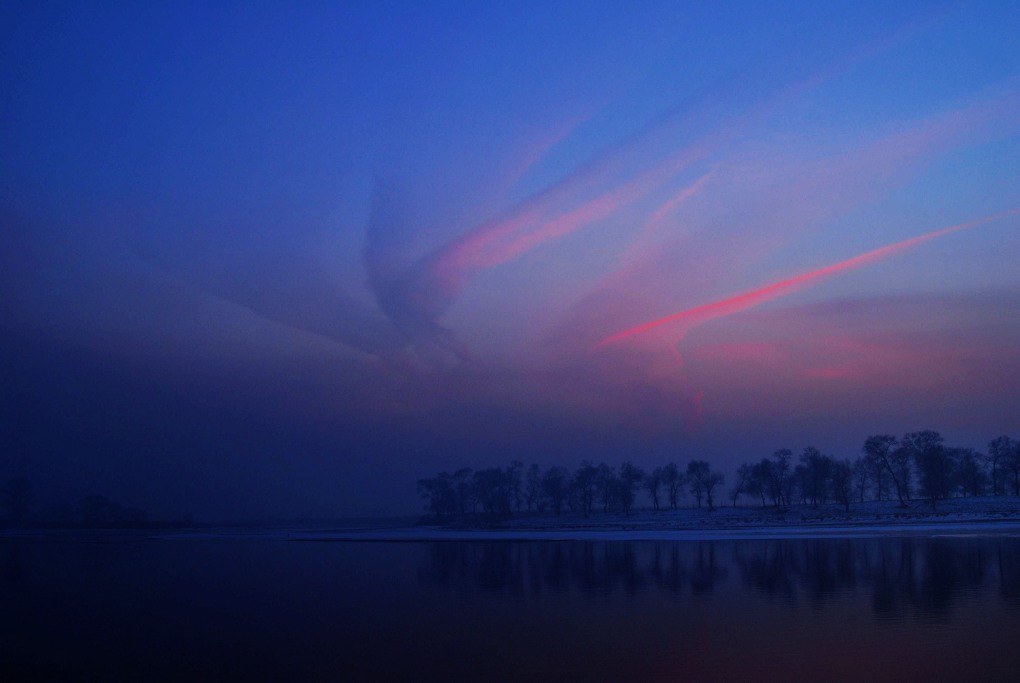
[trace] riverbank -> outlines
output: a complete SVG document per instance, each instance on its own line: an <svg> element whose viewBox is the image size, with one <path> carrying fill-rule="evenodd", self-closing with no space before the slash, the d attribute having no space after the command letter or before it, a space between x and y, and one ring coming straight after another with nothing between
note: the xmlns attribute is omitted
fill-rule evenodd
<svg viewBox="0 0 1020 683"><path fill-rule="evenodd" d="M675 510L639 510L627 515L620 513L594 513L589 516L571 513L558 515L526 514L501 519L469 517L442 523L424 523L415 527L357 531L339 530L300 534L293 540L402 541L484 540L700 540L754 538L803 538L964 535L973 536L1020 535L1020 497L982 497L942 500L934 511L923 501L912 501L905 509L895 501L853 503L849 512L839 505L795 505L780 511L770 507L723 507L710 511L705 508L682 508Z"/></svg>
<svg viewBox="0 0 1020 683"><path fill-rule="evenodd" d="M596 512L589 516L573 513L534 515L524 514L496 520L479 517L456 520L438 526L454 529L499 529L516 530L557 528L651 530L664 530L813 526L932 524L951 522L969 522L978 523L1020 520L1020 496L996 496L941 500L934 511L925 500L911 500L904 508L896 501L869 501L851 504L849 512L841 505L830 503L818 505L793 505L782 511L770 506L722 506L710 511L706 508L682 507L676 510L637 510L629 514Z"/></svg>
<svg viewBox="0 0 1020 683"><path fill-rule="evenodd" d="M411 518L340 520L334 522L227 525L207 525L185 529L136 529L124 530L42 529L0 530L0 539L41 539L72 538L82 541L110 542L115 541L249 539L257 540L378 542L576 540L725 540L735 539L921 537L948 536L1020 536L1020 497L983 497L942 500L934 512L924 501L914 500L905 509L893 501L855 503L848 514L840 505L795 505L782 511L760 506L721 507L714 510L683 507L676 510L637 510L630 514L597 512L587 517L581 514L523 514L506 518L472 516L440 523L422 518L416 525Z"/></svg>

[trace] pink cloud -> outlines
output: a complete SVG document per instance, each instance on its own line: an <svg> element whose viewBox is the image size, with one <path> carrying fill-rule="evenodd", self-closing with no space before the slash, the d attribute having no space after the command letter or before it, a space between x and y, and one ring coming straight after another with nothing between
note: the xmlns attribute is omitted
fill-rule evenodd
<svg viewBox="0 0 1020 683"><path fill-rule="evenodd" d="M927 233L905 240L881 247L834 264L798 275L749 291L662 317L612 334L602 339L597 346L604 346L646 333L665 325L683 324L680 334L694 326L711 319L731 315L768 301L785 296L806 286L814 281L858 268L892 256L920 245L936 238L1017 215L1020 209L1013 209Z"/></svg>
<svg viewBox="0 0 1020 683"><path fill-rule="evenodd" d="M529 143L525 144L512 165L512 169L508 175L505 184L505 189L509 190L520 182L560 144L573 135L576 130L592 118L592 111L575 117L545 133Z"/></svg>
<svg viewBox="0 0 1020 683"><path fill-rule="evenodd" d="M656 209L648 220L648 225L653 225L662 221L682 204L690 199L699 193L704 185L710 178L714 172L713 170L697 179L695 182L683 188Z"/></svg>

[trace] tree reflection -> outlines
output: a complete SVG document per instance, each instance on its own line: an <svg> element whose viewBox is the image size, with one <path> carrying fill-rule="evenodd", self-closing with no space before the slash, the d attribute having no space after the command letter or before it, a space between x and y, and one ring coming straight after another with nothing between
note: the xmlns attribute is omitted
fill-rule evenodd
<svg viewBox="0 0 1020 683"><path fill-rule="evenodd" d="M748 593L794 605L800 603L822 610L831 603L855 597L868 598L875 616L896 618L911 610L921 619L941 619L965 595L994 588L1005 601L1020 605L1020 539L913 539L899 538L688 542L453 542L429 544L418 576L422 583L463 595L498 594L521 598L567 593L591 600L654 593L673 595L707 595L716 592L734 574Z"/></svg>
<svg viewBox="0 0 1020 683"><path fill-rule="evenodd" d="M1017 590L1020 585L1020 573L1008 574L1011 567L1020 560L1020 542L1015 539L991 540L919 539L847 540L780 541L735 544L733 559L745 584L767 595L792 601L801 595L818 607L847 594L863 591L870 595L874 612L881 616L896 616L911 608L925 618L942 618L962 594L982 590L991 575L997 575L1003 590Z"/></svg>
<svg viewBox="0 0 1020 683"><path fill-rule="evenodd" d="M674 594L688 590L693 593L711 593L719 582L725 579L727 571L718 561L716 543L685 544L606 542L456 542L429 544L426 560L419 572L421 582L467 595L478 593L495 593L519 597L530 596L537 597L547 593L573 593L591 599L598 599L617 593L633 596L653 590Z"/></svg>
<svg viewBox="0 0 1020 683"><path fill-rule="evenodd" d="M1020 551L1014 547L1011 553L1008 545L1004 543L999 545L994 549L996 570L997 568L999 594L1003 601L1015 607L1020 607Z"/></svg>

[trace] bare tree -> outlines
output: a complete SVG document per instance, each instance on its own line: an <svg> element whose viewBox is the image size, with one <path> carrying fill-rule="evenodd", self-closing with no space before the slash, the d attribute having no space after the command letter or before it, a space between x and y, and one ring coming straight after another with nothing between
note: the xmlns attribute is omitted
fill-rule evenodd
<svg viewBox="0 0 1020 683"><path fill-rule="evenodd" d="M714 490L725 481L722 473L712 472L707 462L703 461L692 461L687 467L687 479L691 486L691 491L695 496L699 508L701 504L701 500L704 495L709 510L714 510Z"/></svg>
<svg viewBox="0 0 1020 683"><path fill-rule="evenodd" d="M762 463L769 464L768 460L764 460L759 463L749 464L750 470L750 476L745 486L745 490L748 495L753 496L757 495L760 499L761 505L764 509L766 505L766 500L765 496L766 490L765 476L762 470Z"/></svg>
<svg viewBox="0 0 1020 683"><path fill-rule="evenodd" d="M498 515L506 515L512 513L513 497L513 468L492 467L474 472L472 478L475 495L484 513Z"/></svg>
<svg viewBox="0 0 1020 683"><path fill-rule="evenodd" d="M519 513L521 511L524 497L523 494L523 463L515 460L511 462L510 466L505 470L506 485L508 501L508 510L511 505L515 511Z"/></svg>
<svg viewBox="0 0 1020 683"><path fill-rule="evenodd" d="M866 498L868 483L871 477L871 473L866 457L860 456L852 462L853 477L855 494L858 501L863 503Z"/></svg>
<svg viewBox="0 0 1020 683"><path fill-rule="evenodd" d="M417 480L417 491L426 501L426 509L439 519L443 519L455 513L457 508L457 499L451 476L445 472L441 472L435 477Z"/></svg>
<svg viewBox="0 0 1020 683"><path fill-rule="evenodd" d="M874 488L875 501L885 501L888 490L892 486L890 474L886 463L883 459L864 455L863 462Z"/></svg>
<svg viewBox="0 0 1020 683"><path fill-rule="evenodd" d="M753 466L745 463L739 466L736 473L736 482L730 491L730 495L733 507L736 507L737 501L740 495L746 492L750 485L752 477Z"/></svg>
<svg viewBox="0 0 1020 683"><path fill-rule="evenodd" d="M789 449L779 449L773 453L772 457L763 459L753 468L753 477L762 496L763 506L765 494L771 499L777 510L784 508L790 504L794 482L794 472L791 465L792 453Z"/></svg>
<svg viewBox="0 0 1020 683"><path fill-rule="evenodd" d="M792 478L792 452L788 449L779 449L772 454L772 476L774 477L776 489L780 506L789 506L791 503L793 479Z"/></svg>
<svg viewBox="0 0 1020 683"><path fill-rule="evenodd" d="M936 507L936 500L948 497L951 488L952 470L952 462L950 451L944 445L942 436L937 432L926 430L907 434L903 437L902 445L910 454L918 470L922 492L928 499L933 511Z"/></svg>
<svg viewBox="0 0 1020 683"><path fill-rule="evenodd" d="M1013 456L1009 463L1012 476L1012 480L1014 495L1020 496L1020 441L1016 441Z"/></svg>
<svg viewBox="0 0 1020 683"><path fill-rule="evenodd" d="M539 465L533 463L529 467L525 476L525 496L528 512L538 509L542 496L541 481L541 473Z"/></svg>
<svg viewBox="0 0 1020 683"><path fill-rule="evenodd" d="M805 505L811 500L812 482L812 475L807 463L800 463L794 469L793 474L793 478L796 484L796 488L799 493L799 500L800 504Z"/></svg>
<svg viewBox="0 0 1020 683"><path fill-rule="evenodd" d="M830 461L828 468L828 474L831 485L834 498L844 506L846 512L849 513L852 494L852 467L848 461L844 460L840 461Z"/></svg>
<svg viewBox="0 0 1020 683"><path fill-rule="evenodd" d="M907 500L910 496L910 451L898 448L897 439L891 435L874 435L866 439L863 449L869 459L881 465L889 475L893 482L899 501L900 507L907 507Z"/></svg>
<svg viewBox="0 0 1020 683"><path fill-rule="evenodd" d="M620 467L619 475L620 491L620 499L621 505L625 514L629 514L633 506L635 495L635 490L644 478L644 474L642 470L628 461L623 463Z"/></svg>
<svg viewBox="0 0 1020 683"><path fill-rule="evenodd" d="M963 497L982 495L986 490L988 478L982 466L983 455L970 448L952 449L953 453L952 457L956 465L956 479Z"/></svg>
<svg viewBox="0 0 1020 683"><path fill-rule="evenodd" d="M722 473L709 471L704 483L704 487L707 505L709 511L714 510L714 492L716 488L724 483L725 479L724 475Z"/></svg>
<svg viewBox="0 0 1020 683"><path fill-rule="evenodd" d="M643 483L646 489L652 502L654 510L660 510L659 494L662 486L663 472L663 468L655 468L645 476Z"/></svg>
<svg viewBox="0 0 1020 683"><path fill-rule="evenodd" d="M766 494L772 501L777 510L785 507L785 502L781 476L776 472L779 468L775 459L764 458L753 467L753 477L762 499L764 507ZM789 451L784 449L784 453L789 454Z"/></svg>
<svg viewBox="0 0 1020 683"><path fill-rule="evenodd" d="M692 494L695 498L697 507L700 508L705 492L704 483L709 471L708 463L695 460L688 463L686 478Z"/></svg>
<svg viewBox="0 0 1020 683"><path fill-rule="evenodd" d="M596 487L602 503L603 512L608 512L612 506L618 488L616 476L612 467L604 463L600 463L597 468Z"/></svg>
<svg viewBox="0 0 1020 683"><path fill-rule="evenodd" d="M573 478L572 482L572 486L576 491L578 496L581 509L586 517L590 515L593 508L596 492L598 480L598 469L589 461L584 461L578 469Z"/></svg>
<svg viewBox="0 0 1020 683"><path fill-rule="evenodd" d="M800 457L800 465L797 470L801 473L800 480L804 497L810 499L815 507L826 502L832 461L829 457L824 455L816 448L809 446L803 452Z"/></svg>
<svg viewBox="0 0 1020 683"><path fill-rule="evenodd" d="M1008 476L1011 469L1011 465L1015 458L1017 443L1008 436L1002 435L989 442L988 449L985 459L988 464L993 495L1004 495Z"/></svg>
<svg viewBox="0 0 1020 683"><path fill-rule="evenodd" d="M682 488L685 482L683 474L675 463L670 462L662 468L662 481L668 496L670 507L675 510L678 506L678 501L682 492Z"/></svg>
<svg viewBox="0 0 1020 683"><path fill-rule="evenodd" d="M565 468L557 466L553 466L546 470L542 477L541 484L543 494L557 516L561 514L562 508L567 496L567 484L568 474Z"/></svg>

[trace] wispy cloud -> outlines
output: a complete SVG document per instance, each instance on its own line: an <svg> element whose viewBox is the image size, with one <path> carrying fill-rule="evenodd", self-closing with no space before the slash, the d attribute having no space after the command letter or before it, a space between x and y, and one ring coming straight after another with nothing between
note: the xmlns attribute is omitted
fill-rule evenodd
<svg viewBox="0 0 1020 683"><path fill-rule="evenodd" d="M697 164L705 162L739 137L754 123L765 120L782 103L799 96L837 74L845 61L861 59L855 52L807 78L783 84L736 107L730 100L743 82L739 78L659 116L630 135L610 145L558 181L527 198L500 215L469 230L414 262L399 274L378 275L381 254L371 234L383 232L376 227L378 211L374 210L365 252L370 282L381 306L402 329L434 339L450 337L436 321L454 297L476 273L513 260L549 242L597 222L642 199ZM646 225L646 232L654 228L682 203L699 192L707 176L703 177L656 207ZM576 126L566 126L565 131L539 147L538 159L552 145L561 142ZM631 169L635 157L659 158L635 173Z"/></svg>
<svg viewBox="0 0 1020 683"><path fill-rule="evenodd" d="M666 325L677 325L681 334L692 327L714 318L730 315L799 290L818 280L868 265L900 253L940 237L1018 215L1020 209L1014 209L933 231L872 250L848 259L726 298L691 308L619 331L600 340L596 346L606 346L643 334Z"/></svg>

